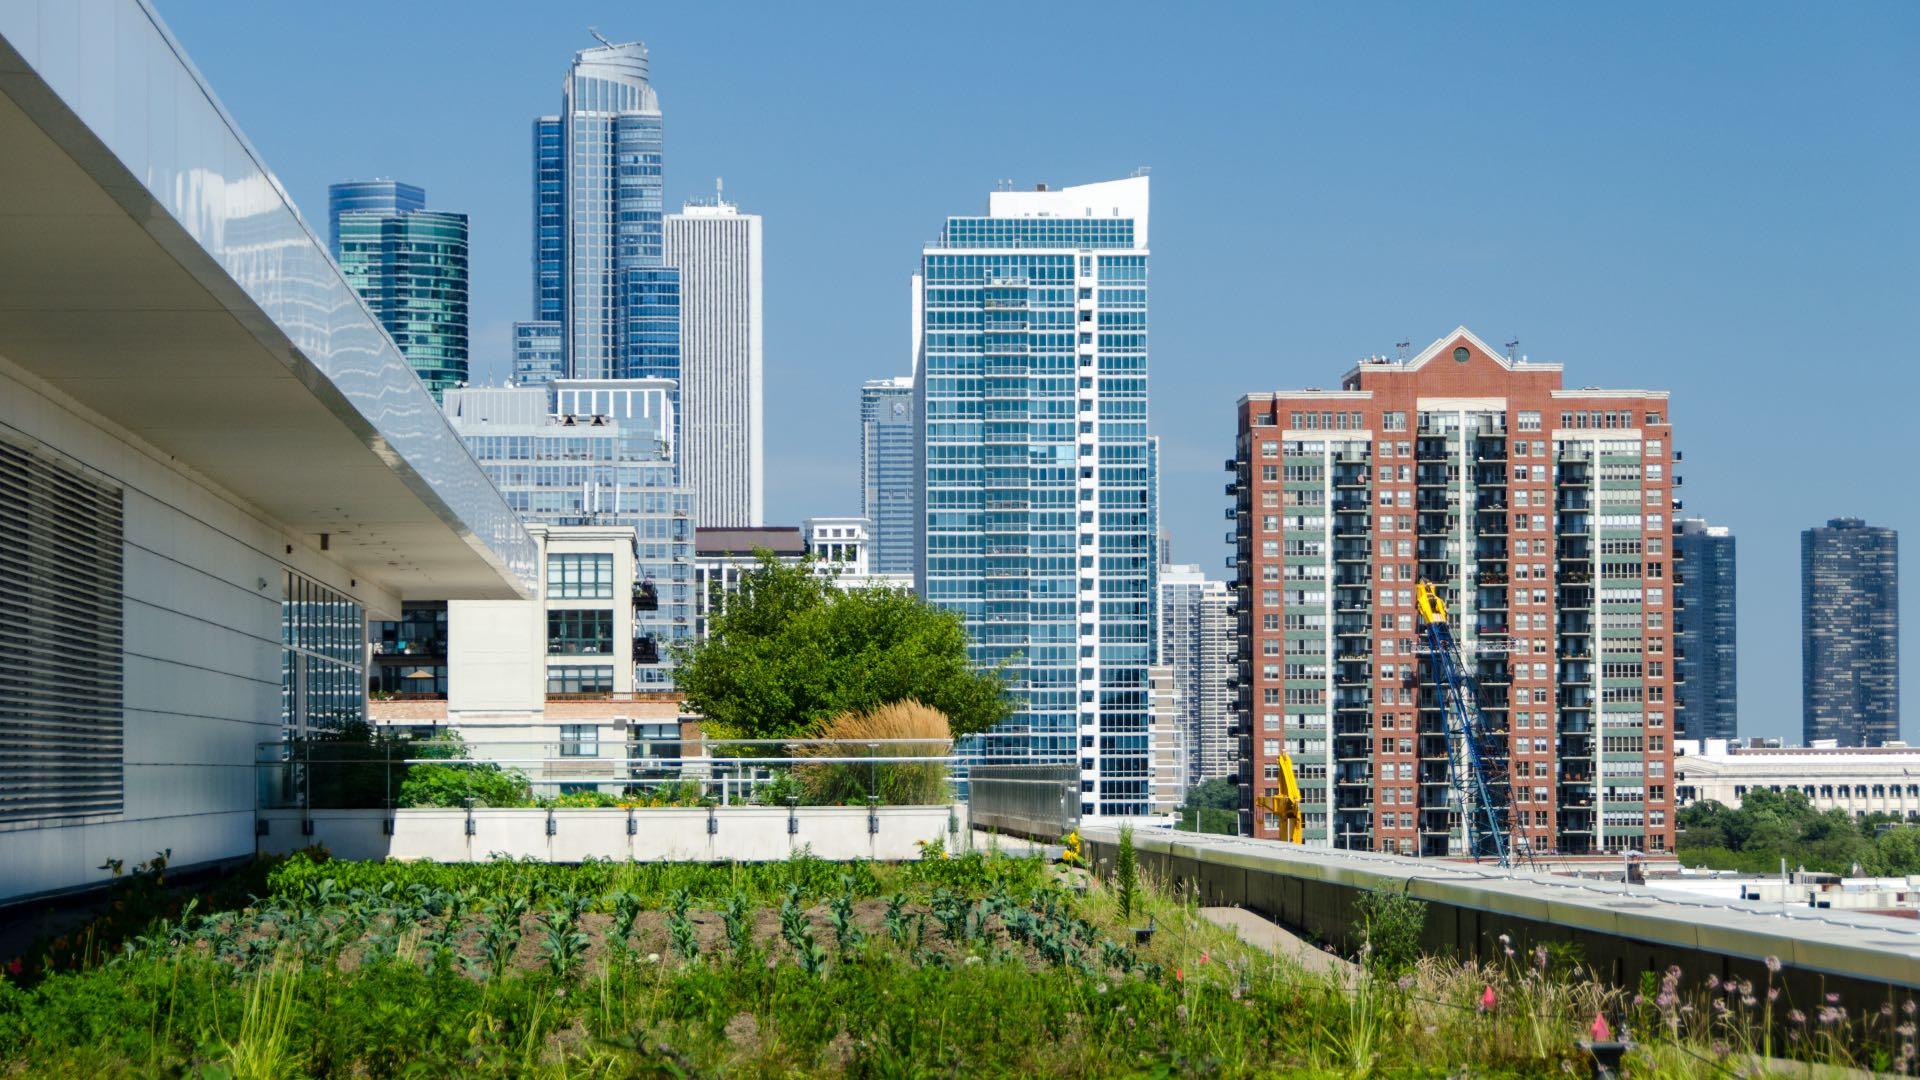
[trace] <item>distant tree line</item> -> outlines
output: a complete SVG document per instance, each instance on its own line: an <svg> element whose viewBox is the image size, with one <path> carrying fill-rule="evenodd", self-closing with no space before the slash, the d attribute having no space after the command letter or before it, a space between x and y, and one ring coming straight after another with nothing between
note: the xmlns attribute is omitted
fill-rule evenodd
<svg viewBox="0 0 1920 1080"><path fill-rule="evenodd" d="M1740 807L1730 807L1712 800L1683 807L1678 816L1678 853L1683 865L1757 873L1778 874L1782 857L1789 868L1848 874L1857 869L1868 876L1898 876L1920 873L1920 828L1894 815L1874 814L1859 818L1841 809L1818 811L1802 791L1754 790L1745 796Z"/></svg>

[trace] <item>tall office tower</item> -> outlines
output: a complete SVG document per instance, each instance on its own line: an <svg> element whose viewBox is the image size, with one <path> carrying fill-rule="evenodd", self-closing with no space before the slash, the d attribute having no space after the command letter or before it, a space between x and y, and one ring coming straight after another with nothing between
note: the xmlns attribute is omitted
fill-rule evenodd
<svg viewBox="0 0 1920 1080"><path fill-rule="evenodd" d="M916 426L913 409L913 380L911 375L865 381L860 394L861 442L862 515L870 521L873 532L871 560L875 572L891 574L913 574L917 488L915 468Z"/></svg>
<svg viewBox="0 0 1920 1080"><path fill-rule="evenodd" d="M1147 436L1148 178L1143 176L1058 190L992 192L987 215L949 217L940 240L924 249L915 390L921 426L916 469L924 487L916 517L916 578L923 597L962 614L978 663L1005 667L1017 704L1012 719L969 744L968 753L987 763L1078 762L1085 813L1125 815L1148 813L1152 791L1147 669L1152 648L1152 536Z"/></svg>
<svg viewBox="0 0 1920 1080"><path fill-rule="evenodd" d="M1671 436L1665 391L1564 390L1559 366L1501 356L1462 326L1408 360L1363 359L1337 389L1252 394L1238 402L1235 458L1237 673L1243 824L1256 836L1276 836L1276 823L1254 800L1278 792L1276 757L1284 745L1301 777L1308 843L1426 855L1460 854L1466 850L1449 771L1449 726L1415 605L1416 585L1430 581L1444 599L1486 723L1508 748L1490 771L1510 798L1512 830L1534 850L1576 854L1673 848L1671 535Z"/></svg>
<svg viewBox="0 0 1920 1080"><path fill-rule="evenodd" d="M563 324L557 321L514 322L512 358L513 382L518 385L545 385L565 377L564 332Z"/></svg>
<svg viewBox="0 0 1920 1080"><path fill-rule="evenodd" d="M533 127L534 196L533 209L533 322L552 324L563 329L566 316L565 261L567 226L565 194L566 162L563 124L557 115L536 118Z"/></svg>
<svg viewBox="0 0 1920 1080"><path fill-rule="evenodd" d="M450 423L510 506L525 521L556 525L622 525L636 529L636 636L633 646L636 687L653 690L672 685L670 644L690 637L694 623L692 495L677 483L671 439L670 385L658 380L559 380L548 386L464 389L447 392L443 406ZM565 589L569 583L555 581L548 586Z"/></svg>
<svg viewBox="0 0 1920 1080"><path fill-rule="evenodd" d="M1208 780L1234 775L1237 744L1233 734L1234 711L1231 687L1235 665L1233 594L1225 581L1207 579L1199 566L1173 565L1163 568L1160 575L1157 632L1160 663L1171 669L1184 744L1187 787L1195 786Z"/></svg>
<svg viewBox="0 0 1920 1080"><path fill-rule="evenodd" d="M469 361L469 238L466 214L424 210L424 196L420 188L388 181L338 183L330 188L331 230L335 238L335 256L347 280L385 328L434 397L467 381ZM374 208L376 202L396 208Z"/></svg>
<svg viewBox="0 0 1920 1080"><path fill-rule="evenodd" d="M1801 533L1802 586L1803 728L1805 741L1832 739L1842 746L1875 746L1899 740L1898 625L1898 551L1896 530L1869 526L1860 518L1839 518Z"/></svg>
<svg viewBox="0 0 1920 1080"><path fill-rule="evenodd" d="M353 181L332 184L329 190L329 249L336 261L340 260L340 219L343 214L355 212L368 212L386 215L395 215L425 209L425 193L422 187L384 179Z"/></svg>
<svg viewBox="0 0 1920 1080"><path fill-rule="evenodd" d="M600 45L577 52L565 80L561 114L535 119L532 130L534 195L533 276L534 323L560 324L564 377L580 379L673 379L671 416L679 418L681 288L679 271L663 263L662 114L649 78L648 52L642 42L616 44L600 38Z"/></svg>
<svg viewBox="0 0 1920 1080"><path fill-rule="evenodd" d="M681 412L684 418L681 454L686 484L696 492L699 525L737 527L762 523L764 491L762 263L762 219L720 199L717 191L712 203L689 203L665 220L664 261L679 272L682 296L680 331Z"/></svg>
<svg viewBox="0 0 1920 1080"><path fill-rule="evenodd" d="M1731 739L1737 737L1736 586L1736 541L1729 529L1695 518L1677 520L1674 537L1676 614L1675 653L1676 737L1686 739Z"/></svg>

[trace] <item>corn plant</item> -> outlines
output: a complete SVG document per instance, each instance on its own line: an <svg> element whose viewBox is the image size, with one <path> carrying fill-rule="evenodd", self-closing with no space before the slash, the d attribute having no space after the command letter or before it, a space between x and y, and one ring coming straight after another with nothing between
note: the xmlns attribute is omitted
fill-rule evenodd
<svg viewBox="0 0 1920 1080"><path fill-rule="evenodd" d="M578 929L578 918L569 907L545 912L536 917L544 932L542 948L550 973L557 979L564 981L570 978L579 966L589 941L589 937Z"/></svg>
<svg viewBox="0 0 1920 1080"><path fill-rule="evenodd" d="M687 912L683 910L670 915L667 922L670 948L677 955L690 964L699 958L699 948L693 921Z"/></svg>
<svg viewBox="0 0 1920 1080"><path fill-rule="evenodd" d="M837 944L843 958L862 947L865 941L865 934L855 921L853 897L849 894L842 894L829 902L829 920L833 928Z"/></svg>
<svg viewBox="0 0 1920 1080"><path fill-rule="evenodd" d="M620 889L610 896L613 919L608 931L609 943L617 948L625 950L643 904L641 898L630 890Z"/></svg>
<svg viewBox="0 0 1920 1080"><path fill-rule="evenodd" d="M737 961L747 959L753 950L752 931L752 904L744 892L735 892L728 897L720 911L725 930L725 937L730 951Z"/></svg>
<svg viewBox="0 0 1920 1080"><path fill-rule="evenodd" d="M895 946L906 946L910 923L906 911L907 898L905 894L896 892L888 898L884 919L888 937Z"/></svg>
<svg viewBox="0 0 1920 1080"><path fill-rule="evenodd" d="M482 927L481 941L484 961L490 974L497 978L505 975L518 948L522 935L522 920L529 905L524 897L511 896L493 905L490 918Z"/></svg>

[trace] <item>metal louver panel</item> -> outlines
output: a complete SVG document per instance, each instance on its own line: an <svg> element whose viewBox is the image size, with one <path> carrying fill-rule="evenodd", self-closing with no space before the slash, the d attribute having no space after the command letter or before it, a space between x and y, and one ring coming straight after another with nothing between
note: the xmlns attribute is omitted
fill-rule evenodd
<svg viewBox="0 0 1920 1080"><path fill-rule="evenodd" d="M123 808L123 493L48 455L0 437L0 825L119 813Z"/></svg>

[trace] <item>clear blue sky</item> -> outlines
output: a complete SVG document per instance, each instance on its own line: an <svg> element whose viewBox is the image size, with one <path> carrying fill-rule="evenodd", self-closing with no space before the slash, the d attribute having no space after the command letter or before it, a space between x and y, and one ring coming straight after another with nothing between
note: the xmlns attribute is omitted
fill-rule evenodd
<svg viewBox="0 0 1920 1080"><path fill-rule="evenodd" d="M1178 558L1224 575L1223 460L1232 453L1233 403L1242 392L1335 383L1354 359L1411 339L1417 348L1459 324L1567 369L1568 384L1670 388L1686 510L1734 527L1739 539L1742 733L1799 735L1798 530L1832 516L1854 513L1906 533L1909 572L1920 533L1915 404L1920 398L1920 5L1304 5L1047 4L275 3L157 0L163 15L249 136L317 224L332 180L383 175L425 185L432 206L472 214L477 376L502 376L509 324L528 310L529 119L556 110L565 65L594 25L614 40L645 39L666 117L669 206L725 180L729 197L766 217L768 513L776 522L857 510L857 385L908 369L908 274L947 214L980 211L995 181L1077 183L1154 170L1152 428L1165 439L1164 506ZM1920 641L1909 640L1903 663L1908 703L1920 696ZM1920 583L1908 575L1903 621L1920 633Z"/></svg>

